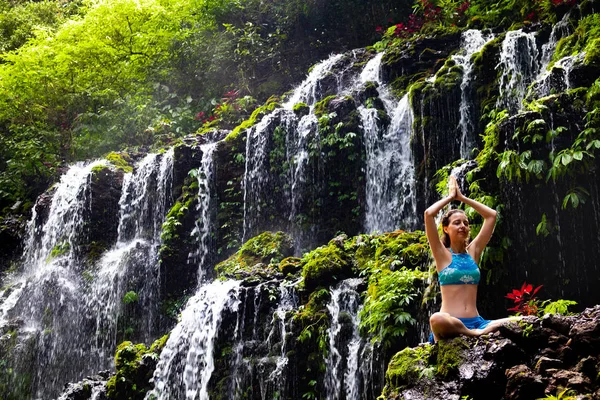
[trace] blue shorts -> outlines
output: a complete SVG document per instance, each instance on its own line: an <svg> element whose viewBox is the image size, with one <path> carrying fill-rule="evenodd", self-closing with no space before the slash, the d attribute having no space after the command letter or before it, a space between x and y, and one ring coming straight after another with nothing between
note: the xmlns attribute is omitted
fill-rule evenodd
<svg viewBox="0 0 600 400"><path fill-rule="evenodd" d="M480 316L470 318L458 318L465 326L466 328L471 329L483 329L489 325L493 321L484 319ZM429 337L429 341L432 345L435 343L433 333L431 333Z"/></svg>

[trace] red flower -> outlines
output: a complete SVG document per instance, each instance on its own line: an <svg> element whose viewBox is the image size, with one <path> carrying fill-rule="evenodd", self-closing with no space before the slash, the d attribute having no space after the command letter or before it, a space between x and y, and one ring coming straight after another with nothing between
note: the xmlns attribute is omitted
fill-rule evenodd
<svg viewBox="0 0 600 400"><path fill-rule="evenodd" d="M381 26L377 26L375 30L378 33L382 33L383 31L383 27Z"/></svg>
<svg viewBox="0 0 600 400"><path fill-rule="evenodd" d="M537 313L538 309L537 303L537 299L535 299L535 296L540 289L541 289L543 285L538 286L534 289L532 285L524 282L520 290L514 289L509 293L505 297L514 301L514 307L509 308L506 310L517 312L523 315L532 315Z"/></svg>
<svg viewBox="0 0 600 400"><path fill-rule="evenodd" d="M200 120L204 117L205 113L202 111L201 111L197 113L194 119L196 120Z"/></svg>

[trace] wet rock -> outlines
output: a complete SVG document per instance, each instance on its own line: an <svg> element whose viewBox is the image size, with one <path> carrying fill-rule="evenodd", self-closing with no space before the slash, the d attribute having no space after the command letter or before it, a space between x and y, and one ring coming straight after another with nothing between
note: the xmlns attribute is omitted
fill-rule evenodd
<svg viewBox="0 0 600 400"><path fill-rule="evenodd" d="M568 335L570 331L573 324L572 318L559 315L555 314L546 314L541 320L542 326L546 328L552 329L557 332L563 335Z"/></svg>
<svg viewBox="0 0 600 400"><path fill-rule="evenodd" d="M586 393L590 391L591 382L589 378L578 372L566 370L558 370L551 375L553 376L549 379L549 383L547 391L553 392L560 388L565 388L567 387L576 391L579 393Z"/></svg>
<svg viewBox="0 0 600 400"><path fill-rule="evenodd" d="M506 373L507 380L505 398L512 400L527 400L539 398L544 396L544 391L545 385L541 377L533 372L530 368L522 364L513 367L507 370Z"/></svg>
<svg viewBox="0 0 600 400"><path fill-rule="evenodd" d="M596 350L600 349L600 319L596 318L588 320L579 321L574 324L569 334L573 341L573 347L584 348L592 347Z"/></svg>
<svg viewBox="0 0 600 400"><path fill-rule="evenodd" d="M550 369L560 368L564 365L562 361L558 359L554 359L546 357L540 357L536 363L535 368L535 372L539 374L545 372Z"/></svg>

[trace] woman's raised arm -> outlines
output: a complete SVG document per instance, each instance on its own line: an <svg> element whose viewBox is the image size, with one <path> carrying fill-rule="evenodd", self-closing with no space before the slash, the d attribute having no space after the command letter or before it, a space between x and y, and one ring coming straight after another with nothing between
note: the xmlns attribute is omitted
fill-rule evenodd
<svg viewBox="0 0 600 400"><path fill-rule="evenodd" d="M455 178L451 176L449 179L453 181L456 188L456 195L455 199L471 207L483 217L484 221L481 229L477 236L472 240L468 247L470 253L476 263L478 263L482 252L488 243L492 235L494 229L497 213L495 210L475 200L469 198L463 195L457 185Z"/></svg>
<svg viewBox="0 0 600 400"><path fill-rule="evenodd" d="M430 245L431 250L439 272L441 265L446 265L451 257L440 239L435 221L435 217L442 209L446 205L456 198L458 192L455 179L454 182L450 181L449 190L449 195L446 197L438 201L425 210L424 217L426 235Z"/></svg>

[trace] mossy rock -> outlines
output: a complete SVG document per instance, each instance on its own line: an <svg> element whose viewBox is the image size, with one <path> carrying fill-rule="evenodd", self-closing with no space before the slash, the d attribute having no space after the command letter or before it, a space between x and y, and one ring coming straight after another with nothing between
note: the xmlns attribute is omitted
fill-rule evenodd
<svg viewBox="0 0 600 400"><path fill-rule="evenodd" d="M356 257L359 269L371 268L380 269L398 269L403 267L424 269L427 263L429 255L429 248L424 232L420 231L409 232L400 230L379 235L362 235L354 238L352 244L356 249Z"/></svg>
<svg viewBox="0 0 600 400"><path fill-rule="evenodd" d="M150 382L157 364L159 355L166 343L168 334L154 341L149 350L144 344L134 344L128 341L122 343L118 346L115 358L115 364L116 374L110 378L106 385L107 392L106 392L108 399L120 399L143 400L147 392L153 388L153 384Z"/></svg>
<svg viewBox="0 0 600 400"><path fill-rule="evenodd" d="M315 104L314 108L314 112L317 117L320 117L328 113L329 104L338 96L334 95L330 95Z"/></svg>
<svg viewBox="0 0 600 400"><path fill-rule="evenodd" d="M310 110L310 107L305 103L301 102L296 104L292 107L292 109L298 118L300 118L308 114Z"/></svg>
<svg viewBox="0 0 600 400"><path fill-rule="evenodd" d="M128 154L123 152L111 152L105 157L113 166L122 171L126 173L133 171L133 162Z"/></svg>
<svg viewBox="0 0 600 400"><path fill-rule="evenodd" d="M241 133L246 130L253 126L260 121L263 117L276 108L280 106L281 99L277 96L273 96L268 99L264 105L254 110L248 119L244 121L233 129L230 134L226 136L225 141L231 141L236 140Z"/></svg>
<svg viewBox="0 0 600 400"><path fill-rule="evenodd" d="M353 263L351 255L344 247L342 238L336 238L329 242L327 246L322 246L304 255L301 260L302 270L302 276L304 279L304 285L307 291L311 291L319 286L326 287L353 275Z"/></svg>
<svg viewBox="0 0 600 400"><path fill-rule="evenodd" d="M301 259L297 257L288 257L284 259L279 263L279 270L285 275L293 275L302 270L301 263Z"/></svg>
<svg viewBox="0 0 600 400"><path fill-rule="evenodd" d="M294 247L293 239L284 232L271 232L267 231L249 240L234 254L224 261L218 264L215 269L220 277L226 277L238 279L246 278L253 275L258 276L267 277L279 272L278 264L285 258L292 255Z"/></svg>
<svg viewBox="0 0 600 400"><path fill-rule="evenodd" d="M437 342L436 350L434 354L436 357L436 374L444 378L446 378L458 371L458 368L464 360L463 352L469 349L469 346L462 336L449 340L441 340Z"/></svg>
<svg viewBox="0 0 600 400"><path fill-rule="evenodd" d="M385 377L386 385L384 392L393 392L398 388L412 383L420 379L424 374L424 370L429 367L432 346L428 344L413 348L407 348L395 354L390 361Z"/></svg>

